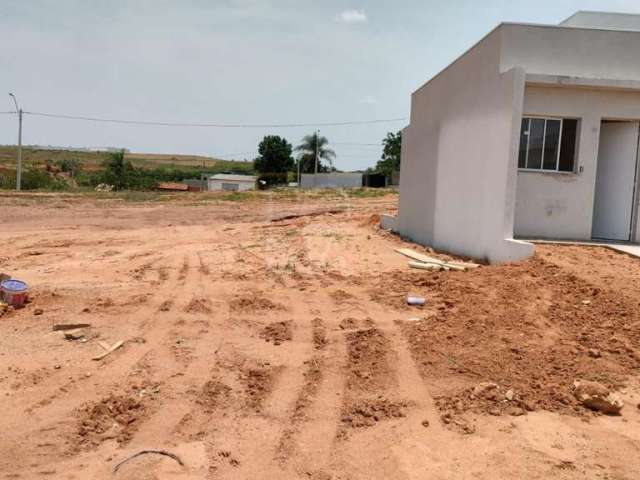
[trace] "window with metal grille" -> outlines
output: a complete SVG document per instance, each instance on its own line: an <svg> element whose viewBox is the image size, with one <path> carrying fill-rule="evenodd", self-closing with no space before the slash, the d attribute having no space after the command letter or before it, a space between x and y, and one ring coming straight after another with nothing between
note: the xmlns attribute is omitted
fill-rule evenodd
<svg viewBox="0 0 640 480"><path fill-rule="evenodd" d="M578 119L557 118L526 117L522 119L518 165L519 169L539 171L574 172L575 165Z"/></svg>

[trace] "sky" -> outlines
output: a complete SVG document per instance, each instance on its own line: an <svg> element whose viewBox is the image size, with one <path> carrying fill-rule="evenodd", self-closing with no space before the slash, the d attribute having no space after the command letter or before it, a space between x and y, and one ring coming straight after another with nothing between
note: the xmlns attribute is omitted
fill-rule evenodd
<svg viewBox="0 0 640 480"><path fill-rule="evenodd" d="M440 71L502 21L557 24L579 9L640 13L640 0L395 0L313 0L104 0L97 2L82 0L0 0L0 112L14 109L8 92L14 93L24 111L130 120L255 125L309 124L394 119L406 120L373 124L318 127L337 153L335 166L343 171L372 167L380 156L380 143L387 132L401 130L408 121L411 93ZM25 115L22 142L26 144L85 147L120 147L139 152L199 154L235 159L253 159L263 135L282 135L295 146L316 127L221 128L141 126L87 122ZM17 143L17 118L13 115L0 114L0 145Z"/></svg>

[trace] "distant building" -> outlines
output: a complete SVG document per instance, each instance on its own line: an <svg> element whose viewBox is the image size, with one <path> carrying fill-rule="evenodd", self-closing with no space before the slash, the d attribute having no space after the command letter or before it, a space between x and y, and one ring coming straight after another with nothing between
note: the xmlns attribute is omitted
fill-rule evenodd
<svg viewBox="0 0 640 480"><path fill-rule="evenodd" d="M363 186L363 174L358 172L349 173L335 172L331 173L305 174L301 174L301 188L359 188Z"/></svg>
<svg viewBox="0 0 640 480"><path fill-rule="evenodd" d="M207 186L209 191L241 191L254 190L256 185L256 177L248 175L219 174L208 177Z"/></svg>

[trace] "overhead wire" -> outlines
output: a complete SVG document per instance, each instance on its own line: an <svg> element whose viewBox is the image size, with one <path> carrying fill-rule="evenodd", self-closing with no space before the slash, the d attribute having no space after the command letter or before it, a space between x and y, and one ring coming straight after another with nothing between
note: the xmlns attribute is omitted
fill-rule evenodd
<svg viewBox="0 0 640 480"><path fill-rule="evenodd" d="M406 121L406 118L397 118L364 120L342 121L330 122L266 124L245 124L197 122L178 122L156 121L133 120L87 116L81 116L41 112L25 111L23 114L51 118L108 123L150 126L198 127L211 128L286 128L309 127L321 127L374 124Z"/></svg>

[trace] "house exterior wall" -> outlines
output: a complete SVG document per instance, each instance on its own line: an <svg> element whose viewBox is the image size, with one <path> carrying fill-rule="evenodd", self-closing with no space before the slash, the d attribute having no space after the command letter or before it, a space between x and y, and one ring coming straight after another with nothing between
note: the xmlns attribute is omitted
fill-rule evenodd
<svg viewBox="0 0 640 480"><path fill-rule="evenodd" d="M579 11L564 21L559 25L574 27L607 29L616 30L633 30L640 31L640 15L609 12Z"/></svg>
<svg viewBox="0 0 640 480"><path fill-rule="evenodd" d="M601 119L618 120L640 120L640 92L619 91L578 88L527 86L525 91L523 115L534 115L580 118L580 126L575 173L548 173L525 171L518 172L514 234L521 237L587 240L591 239L592 221Z"/></svg>
<svg viewBox="0 0 640 480"><path fill-rule="evenodd" d="M573 28L567 27L503 24L499 29L502 33L500 71L505 72L515 67L521 67L529 74L541 74L570 77L584 77L596 79L623 80L640 80L640 64L637 53L640 49L640 34L636 32L600 30L585 28Z"/></svg>
<svg viewBox="0 0 640 480"><path fill-rule="evenodd" d="M246 191L255 189L255 184L252 182L245 182L229 180L215 179L208 179L208 191L219 191L223 190L223 184L234 184L238 185L238 191Z"/></svg>
<svg viewBox="0 0 640 480"><path fill-rule="evenodd" d="M359 188L363 186L363 175L360 173L321 173L317 174L301 174L301 188Z"/></svg>
<svg viewBox="0 0 640 480"><path fill-rule="evenodd" d="M396 228L399 233L417 242L454 253L498 262L524 258L532 253L533 245L512 240L519 128L524 91L524 71L517 68L505 73L499 73L501 38L501 29L496 29L481 42L412 95L411 122L403 134L400 188L400 207Z"/></svg>

